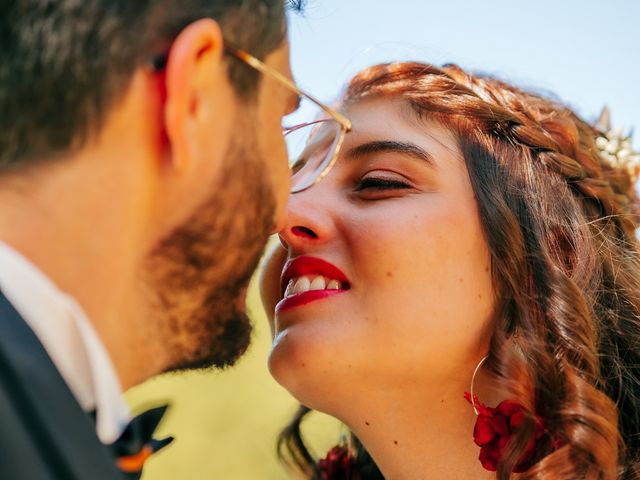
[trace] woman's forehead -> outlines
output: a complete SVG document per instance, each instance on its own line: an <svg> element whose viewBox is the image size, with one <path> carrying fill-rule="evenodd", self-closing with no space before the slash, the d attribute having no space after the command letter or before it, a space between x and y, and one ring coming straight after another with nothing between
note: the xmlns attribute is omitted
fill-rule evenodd
<svg viewBox="0 0 640 480"><path fill-rule="evenodd" d="M345 141L346 147L366 141L379 140L407 141L416 144L436 155L445 152L459 156L458 142L453 133L441 123L418 115L408 102L398 97L378 97L366 97L348 102L344 108L344 112L352 123L352 130L347 135Z"/></svg>

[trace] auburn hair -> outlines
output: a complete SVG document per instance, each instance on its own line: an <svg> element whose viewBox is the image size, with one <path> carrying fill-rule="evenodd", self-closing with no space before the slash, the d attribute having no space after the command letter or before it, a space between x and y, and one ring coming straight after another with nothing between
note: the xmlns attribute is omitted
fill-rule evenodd
<svg viewBox="0 0 640 480"><path fill-rule="evenodd" d="M496 322L486 366L511 395L542 419L555 441L551 452L518 477L524 480L575 479L640 480L640 260L636 234L638 201L631 171L602 161L596 142L598 131L557 100L522 90L495 78L470 74L455 65L437 66L405 62L371 66L355 76L348 86L343 101L346 105L371 97L386 97L404 100L418 122L425 120L440 122L455 135L467 167L492 261L492 272L497 301ZM310 479L321 478L315 461L302 440L300 425L309 408L303 406L278 440L280 457L296 466ZM533 416L518 430L497 467L496 479L507 480L534 432ZM360 478L383 478L360 443L353 437Z"/></svg>

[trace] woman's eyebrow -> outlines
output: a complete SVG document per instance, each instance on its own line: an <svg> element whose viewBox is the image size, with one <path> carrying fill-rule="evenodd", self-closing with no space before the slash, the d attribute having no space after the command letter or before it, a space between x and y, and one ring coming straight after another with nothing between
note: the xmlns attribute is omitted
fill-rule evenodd
<svg viewBox="0 0 640 480"><path fill-rule="evenodd" d="M360 144L350 149L346 154L347 158L356 158L378 153L397 153L407 155L426 162L433 167L436 165L433 156L421 147L413 143L389 140L377 140Z"/></svg>

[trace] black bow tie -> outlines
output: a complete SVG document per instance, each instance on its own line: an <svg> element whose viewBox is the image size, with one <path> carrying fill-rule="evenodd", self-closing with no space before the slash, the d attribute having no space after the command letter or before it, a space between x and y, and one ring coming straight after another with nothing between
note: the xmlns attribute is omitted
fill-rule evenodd
<svg viewBox="0 0 640 480"><path fill-rule="evenodd" d="M116 459L117 466L124 474L126 478L132 480L140 478L145 461L154 453L168 445L173 441L173 437L167 437L163 439L155 439L151 437L169 406L164 405L144 412L132 419L118 439L108 447Z"/></svg>

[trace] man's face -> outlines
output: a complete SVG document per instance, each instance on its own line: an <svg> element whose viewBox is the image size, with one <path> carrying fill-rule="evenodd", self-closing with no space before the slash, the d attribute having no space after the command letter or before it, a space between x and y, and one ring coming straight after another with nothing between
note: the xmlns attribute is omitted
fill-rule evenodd
<svg viewBox="0 0 640 480"><path fill-rule="evenodd" d="M146 274L156 300L154 307L164 356L169 355L168 370L231 365L246 349L250 341L251 325L246 313L245 296L248 283L258 263L269 234L273 230L284 210L290 187L290 175L281 128L282 117L288 113L295 102L281 85L263 76L260 83L257 100L249 104L239 103L238 113L230 142L217 184L211 186L211 193L205 202L193 211L191 216L158 244L148 257ZM288 50L286 43L267 57L265 63L289 76Z"/></svg>
<svg viewBox="0 0 640 480"><path fill-rule="evenodd" d="M282 132L283 118L295 111L299 104L298 96L273 79L263 75L260 87L260 94L257 111L257 129L256 134L260 150L263 154L266 167L263 174L269 178L275 197L274 228L278 227L284 220L286 206L291 188L291 172L288 165L287 149ZM288 78L292 78L289 60L289 47L286 40L283 45L268 56L265 63ZM244 136L244 132L239 135Z"/></svg>

